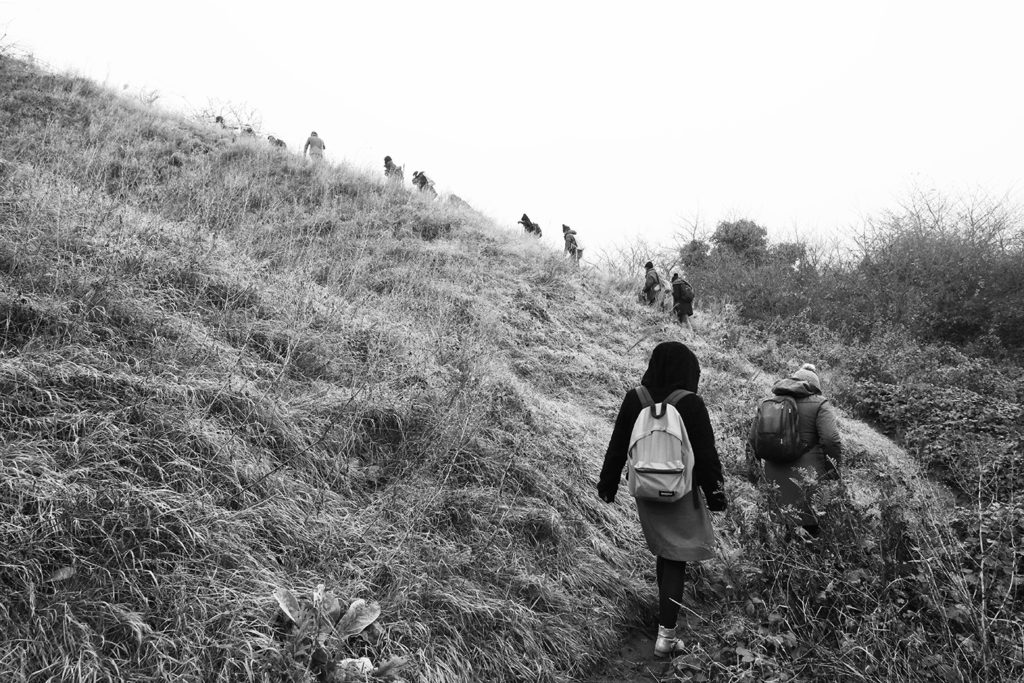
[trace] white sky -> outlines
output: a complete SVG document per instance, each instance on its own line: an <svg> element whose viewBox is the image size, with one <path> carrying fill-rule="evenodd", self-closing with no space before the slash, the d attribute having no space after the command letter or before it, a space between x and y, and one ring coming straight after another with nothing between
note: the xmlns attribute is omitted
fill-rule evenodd
<svg viewBox="0 0 1024 683"><path fill-rule="evenodd" d="M895 205L912 187L1024 197L1024 38L1024 3L932 0L647 2L384 0L277 3L181 0L160 2L0 0L0 35L56 68L72 70L111 85L158 90L163 107L195 110L217 101L246 105L262 114L262 128L299 150L311 129L326 141L328 157L379 173L386 153L411 172L424 169L441 190L454 192L502 223L512 225L524 211L545 228L545 239L560 244L561 223L577 228L581 246L601 246L638 237L661 243L697 215L711 228L718 220L746 217L768 227L772 239L841 235L868 215Z"/></svg>

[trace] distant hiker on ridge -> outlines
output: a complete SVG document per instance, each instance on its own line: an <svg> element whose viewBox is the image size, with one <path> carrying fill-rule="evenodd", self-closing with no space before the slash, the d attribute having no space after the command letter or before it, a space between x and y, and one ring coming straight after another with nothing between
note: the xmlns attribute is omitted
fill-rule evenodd
<svg viewBox="0 0 1024 683"><path fill-rule="evenodd" d="M395 164L390 156L384 156L384 175L387 180L400 184L404 182L404 168Z"/></svg>
<svg viewBox="0 0 1024 683"><path fill-rule="evenodd" d="M693 315L692 303L694 299L694 292L692 286L684 279L680 277L678 273L673 273L671 278L673 301L673 311L676 315L679 323L685 325L692 332L693 328L690 322L689 317Z"/></svg>
<svg viewBox="0 0 1024 683"><path fill-rule="evenodd" d="M435 198L437 197L437 193L434 187L434 182L427 177L426 174L420 171L414 171L412 178L412 182L418 189L422 193L427 194Z"/></svg>
<svg viewBox="0 0 1024 683"><path fill-rule="evenodd" d="M774 396L761 402L752 425L748 441L752 454L763 462L764 479L778 487L778 505L787 525L791 527L798 524L814 539L820 534L819 522L808 497L815 480L837 478L842 451L837 414L830 401L822 396L821 383L814 364L805 364L789 377L776 383L772 389ZM795 517L787 514L786 507L797 509Z"/></svg>
<svg viewBox="0 0 1024 683"><path fill-rule="evenodd" d="M642 291L648 305L655 304L663 287L661 279L654 266L653 262L649 261L645 265L645 282Z"/></svg>
<svg viewBox="0 0 1024 683"><path fill-rule="evenodd" d="M541 225L533 222L529 219L528 215L524 213L518 223L523 225L525 232L540 238L542 235Z"/></svg>
<svg viewBox="0 0 1024 683"><path fill-rule="evenodd" d="M576 238L577 232L563 223L562 227L564 242L564 251L577 265L582 257L582 250L579 246Z"/></svg>
<svg viewBox="0 0 1024 683"><path fill-rule="evenodd" d="M324 142L318 135L316 131L312 131L303 148L304 157L308 153L309 157L315 162L320 163L323 159L323 155L326 147Z"/></svg>
<svg viewBox="0 0 1024 683"><path fill-rule="evenodd" d="M702 398L696 394L700 373L699 361L689 348L678 342L664 342L654 348L640 386L626 393L619 411L604 460L598 487L599 498L608 503L614 502L623 468L628 466L627 480L630 493L635 497L641 526L649 549L656 557L656 574L659 598L659 627L653 654L660 657L675 655L685 648L682 639L677 638L676 623L686 577L687 563L712 558L716 540L708 511L723 511L727 508L722 469L707 408ZM681 474L666 476L667 469Z"/></svg>

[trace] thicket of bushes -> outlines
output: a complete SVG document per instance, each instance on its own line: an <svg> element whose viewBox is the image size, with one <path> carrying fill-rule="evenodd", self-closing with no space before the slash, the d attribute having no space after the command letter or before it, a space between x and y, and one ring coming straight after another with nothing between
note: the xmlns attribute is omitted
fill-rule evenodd
<svg viewBox="0 0 1024 683"><path fill-rule="evenodd" d="M1019 358L1024 349L1024 277L1024 225L1017 211L998 201L979 199L960 201L919 193L898 210L867 222L850 251L829 251L801 242L770 244L766 229L747 219L720 223L709 238L691 240L677 247L675 257L701 289L702 296L737 302L745 319L762 324L780 317L801 316L841 332L852 340L865 341L889 326L905 329L916 339L929 342L948 342L985 355L1013 354Z"/></svg>
<svg viewBox="0 0 1024 683"><path fill-rule="evenodd" d="M870 619L909 639L945 639L952 657L914 655L912 646L890 653L890 662L907 662L899 677L957 681L969 671L977 677L1011 681L1024 667L1024 631L1013 616L1024 609L1024 379L1020 362L1024 339L1024 232L1015 212L996 202L958 202L920 195L902 209L870 223L859 238L857 254L838 259L806 244L769 244L765 229L750 220L723 222L707 240L694 239L678 247L675 254L703 299L735 306L739 321L747 324L761 348L749 357L767 370L785 373L796 359L816 361L828 380L827 391L841 407L898 440L926 471L951 490L949 523L916 532L880 530L880 537L903 536L901 571L894 577L890 560L876 568L894 580L870 591L895 610L884 618L875 608ZM847 537L836 546L840 549L877 521L862 520L845 528L832 526L827 533ZM845 605L856 605L860 588L845 585ZM833 520L848 519L853 509L842 505ZM831 578L828 584L838 591L843 584ZM870 552L858 564L870 566ZM889 645L875 642L875 654Z"/></svg>

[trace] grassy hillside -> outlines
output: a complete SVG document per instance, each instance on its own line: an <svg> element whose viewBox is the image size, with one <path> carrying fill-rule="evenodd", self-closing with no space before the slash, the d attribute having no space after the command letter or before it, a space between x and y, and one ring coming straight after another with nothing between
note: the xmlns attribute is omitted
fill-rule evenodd
<svg viewBox="0 0 1024 683"><path fill-rule="evenodd" d="M602 504L592 490L620 395L638 380L653 345L680 333L634 301L630 285L571 268L551 246L498 228L481 214L432 202L341 167L314 167L296 156L120 98L81 78L48 74L20 61L0 57L0 426L3 436L0 490L0 680L308 680L344 679L342 660L367 657L375 666L402 657L373 677L423 681L563 681L634 675L618 658L618 644L653 611L653 569L628 500ZM974 638L970 618L989 614L961 604L967 627L948 616L947 596L931 604L920 598L959 569L944 558L945 497L887 440L852 419L843 422L851 462L845 482L826 489L819 504L831 520L818 555L783 543L759 492L745 480L742 441L753 405L774 379L764 371L806 360L772 351L725 307L699 311L700 337L689 341L704 365L702 385L718 433L733 507L718 518L722 555L698 571L687 594L693 654L658 672L671 680L908 680L1021 672L1021 660L993 662L1012 648ZM380 617L358 637L323 628L314 613L336 616L357 598L380 605Z"/></svg>

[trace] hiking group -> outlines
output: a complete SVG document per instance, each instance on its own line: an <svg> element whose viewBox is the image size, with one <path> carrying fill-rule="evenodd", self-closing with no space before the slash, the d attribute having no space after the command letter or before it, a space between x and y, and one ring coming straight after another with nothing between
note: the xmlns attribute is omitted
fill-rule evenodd
<svg viewBox="0 0 1024 683"><path fill-rule="evenodd" d="M323 162L326 144L316 131L312 131L308 137L303 147L303 156L318 164ZM434 181L421 171L414 171L412 175L412 184L422 194L434 198L438 197ZM384 174L387 181L399 185L404 184L404 167L394 163L393 158L389 155L384 157ZM287 146L284 141L272 135L268 135L267 140L270 145L285 150ZM223 116L217 115L213 122L223 129L229 128ZM255 132L251 126L245 125L239 129L243 135L255 136ZM456 204L465 205L463 201L453 195L453 200Z"/></svg>
<svg viewBox="0 0 1024 683"><path fill-rule="evenodd" d="M673 273L670 282L673 303L672 312L678 322L693 333L693 328L690 318L694 313L693 306L695 295L692 285L677 273ZM645 266L645 281L640 293L640 300L651 306L657 305L664 300L666 289L661 278L652 261L646 261ZM583 257L583 248L579 245L577 231L564 224L562 228L564 244L564 254L577 266ZM525 212L518 222L527 234L539 238L543 235L541 225L531 220Z"/></svg>
<svg viewBox="0 0 1024 683"><path fill-rule="evenodd" d="M579 244L576 231L563 223L562 228L564 247L563 253L577 266L583 257L583 249ZM540 238L542 235L542 230L540 225L530 220L525 212L517 223L523 225L525 232L530 235Z"/></svg>
<svg viewBox="0 0 1024 683"><path fill-rule="evenodd" d="M433 199L438 196L434 182L423 172L418 170L413 172L412 177L412 184L420 193L428 196ZM387 181L400 186L404 183L404 166L399 166L395 164L391 156L384 156L384 174Z"/></svg>
<svg viewBox="0 0 1024 683"><path fill-rule="evenodd" d="M624 469L629 493L635 499L641 528L650 552L655 556L655 574L658 593L658 633L654 647L655 657L671 656L684 650L676 627L689 563L713 558L716 541L710 513L727 510L723 471L707 406L698 392L700 365L693 351L680 342L663 342L654 348L638 387L627 392L620 407L604 458L597 489L601 501L614 504ZM773 396L760 402L747 439L752 479L775 490L774 515L787 528L786 539L801 537L813 546L820 534L820 521L809 501L818 481L837 478L842 449L836 410L822 394L821 382L814 365L806 364L772 387ZM692 331L694 288L676 272L670 279L674 316ZM652 261L647 261L640 299L648 305L665 305L667 290ZM583 255L575 230L563 223L564 255L578 265ZM314 130L302 148L315 164L322 162L326 145ZM402 185L405 171L388 155L383 160L386 181ZM421 194L437 197L434 182L421 171L414 171L411 181ZM540 238L543 230L524 213L519 221L527 234ZM270 144L284 148L284 142L269 136Z"/></svg>
<svg viewBox="0 0 1024 683"><path fill-rule="evenodd" d="M658 657L672 656L684 650L676 625L689 563L712 558L716 542L710 513L727 510L723 471L708 410L698 391L700 365L694 353L681 342L664 342L655 347L639 386L627 392L619 410L604 459L597 488L600 499L613 504L625 468L628 491L635 499L641 528L650 552L655 556L655 573L658 592L658 633L653 652ZM809 500L818 480L837 478L842 449L836 413L830 402L822 396L820 379L813 365L807 364L773 386L773 396L761 401L748 436L749 452L763 464L763 482L777 488L775 516L786 527L789 540L801 534L812 545L819 536L819 520Z"/></svg>
<svg viewBox="0 0 1024 683"><path fill-rule="evenodd" d="M670 282L673 302L672 311L680 324L686 326L692 333L693 327L689 319L693 314L693 303L695 295L692 285L677 273L673 273ZM651 306L659 304L663 299L666 291L661 277L651 261L646 261L645 266L645 281L640 295L641 301Z"/></svg>

